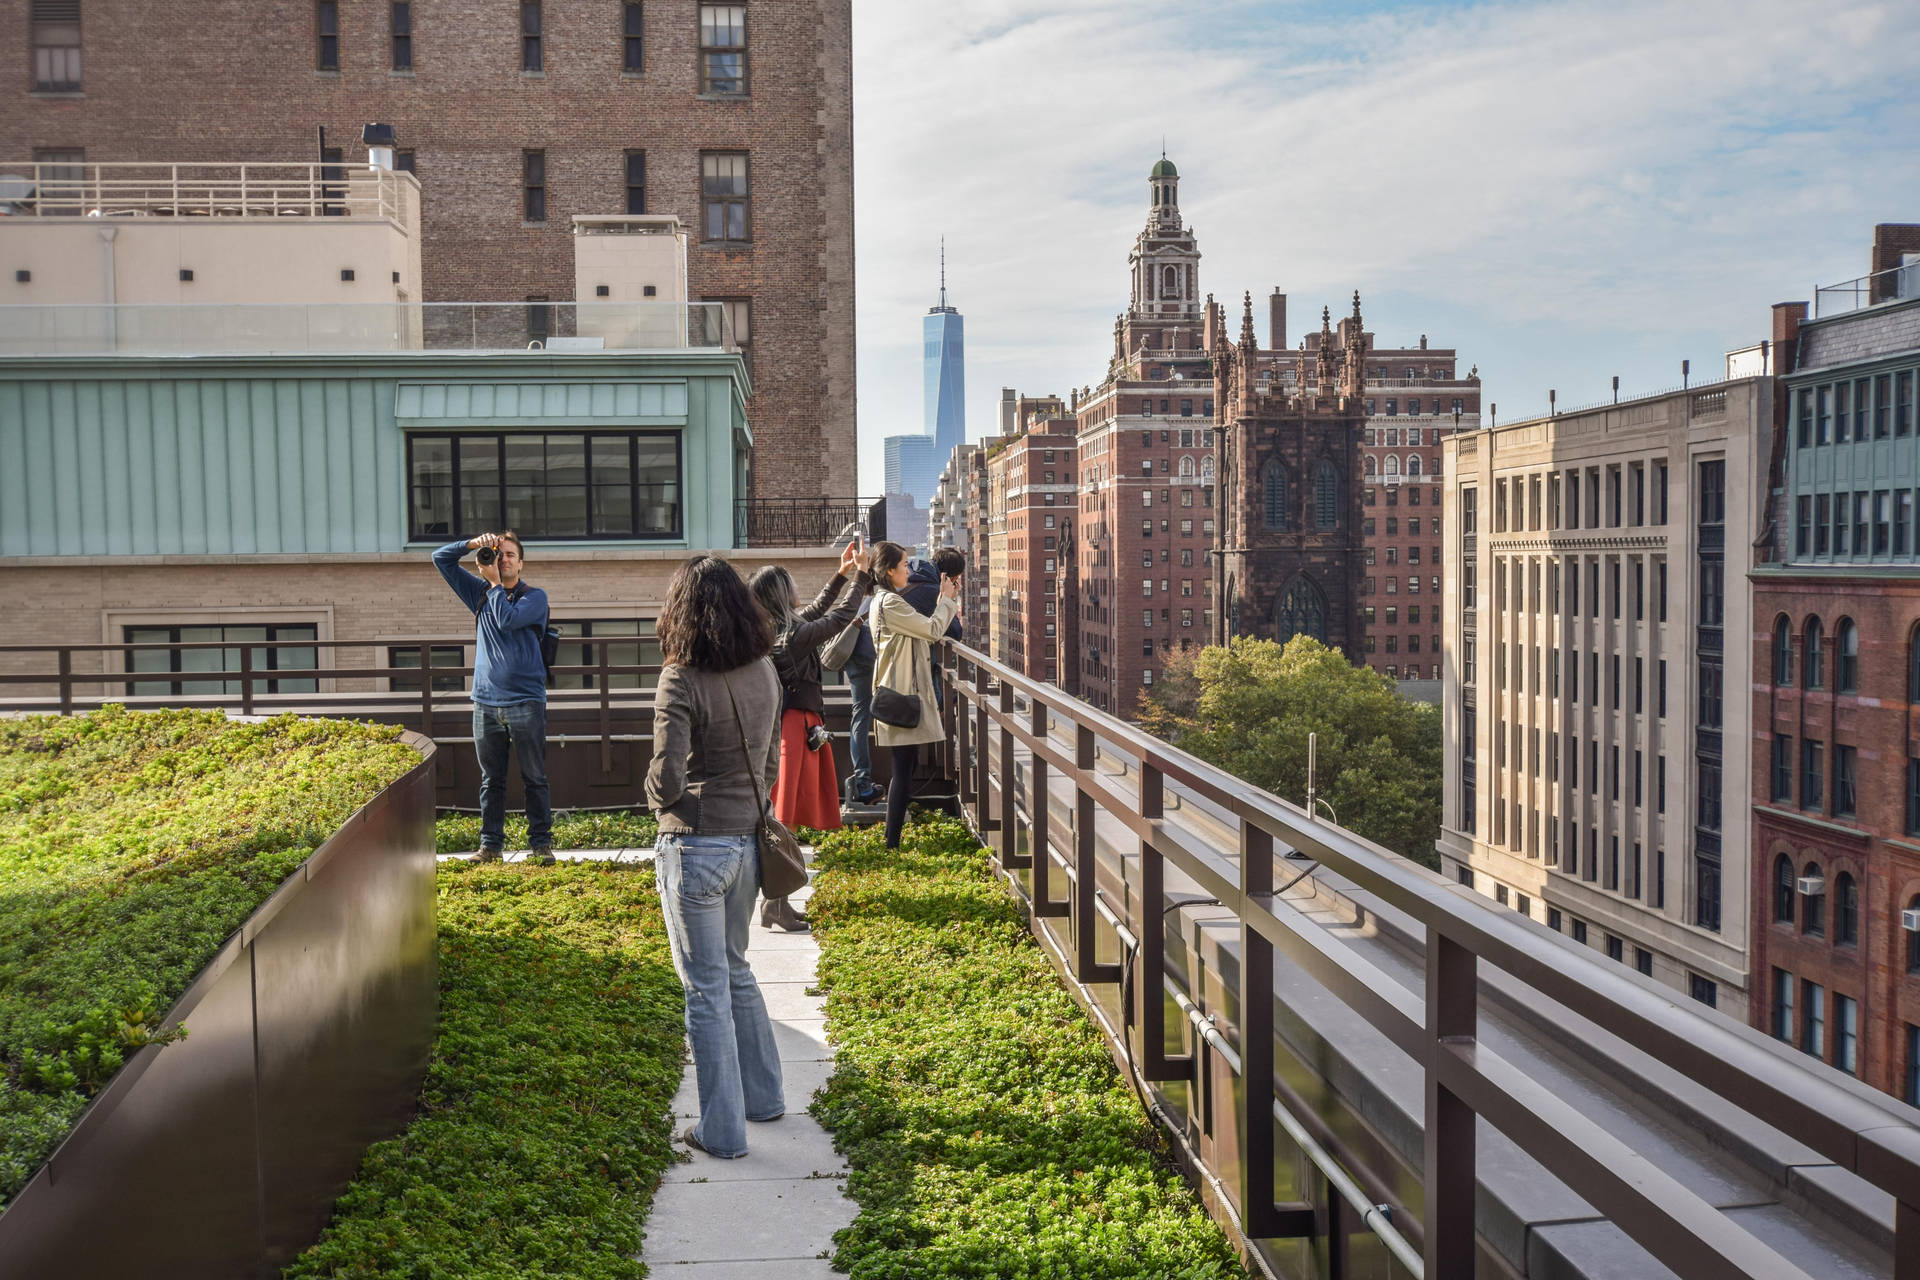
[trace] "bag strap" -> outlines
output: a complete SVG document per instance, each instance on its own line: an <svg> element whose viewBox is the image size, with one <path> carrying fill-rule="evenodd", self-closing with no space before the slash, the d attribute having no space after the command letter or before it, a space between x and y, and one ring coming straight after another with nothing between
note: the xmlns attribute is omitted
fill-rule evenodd
<svg viewBox="0 0 1920 1280"><path fill-rule="evenodd" d="M759 771L754 761L745 735L744 722L740 714L729 671L722 674L734 713L746 764L753 785L759 812L763 821L768 809L768 805Z"/></svg>

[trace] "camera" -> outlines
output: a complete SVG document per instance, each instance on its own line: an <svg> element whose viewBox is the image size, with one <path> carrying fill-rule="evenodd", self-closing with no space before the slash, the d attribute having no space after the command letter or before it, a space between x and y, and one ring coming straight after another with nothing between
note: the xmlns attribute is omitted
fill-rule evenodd
<svg viewBox="0 0 1920 1280"><path fill-rule="evenodd" d="M831 732L823 725L813 725L808 728L807 737L807 746L810 751L818 751L831 741Z"/></svg>
<svg viewBox="0 0 1920 1280"><path fill-rule="evenodd" d="M483 547L478 550L476 557L478 563L484 567L495 563L498 553L495 547Z"/></svg>

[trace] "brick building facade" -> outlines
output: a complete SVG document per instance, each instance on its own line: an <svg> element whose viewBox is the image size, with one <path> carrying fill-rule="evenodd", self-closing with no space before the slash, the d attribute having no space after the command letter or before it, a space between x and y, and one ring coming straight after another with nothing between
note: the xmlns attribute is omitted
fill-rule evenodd
<svg viewBox="0 0 1920 1280"><path fill-rule="evenodd" d="M77 162L364 160L358 130L370 120L395 126L400 163L421 181L425 299L432 301L569 301L574 288L573 214L673 212L697 232L688 268L689 296L729 301L750 352L756 493L766 498L855 492L851 15L848 0L708 5L661 0L638 3L493 5L209 0L161 20L131 0L82 0L79 25L31 23L29 0L0 0L0 48L14 49L15 88L0 100L0 160ZM48 40L74 43L57 58L38 57Z"/></svg>
<svg viewBox="0 0 1920 1280"><path fill-rule="evenodd" d="M1751 572L1753 693L1752 779L1752 1024L1912 1104L1920 1101L1920 919L1906 913L1920 906L1920 533L1914 521L1920 474L1920 270L1911 264L1920 247L1920 226L1878 227L1870 276L1820 290L1813 318L1804 303L1776 307L1772 342L1784 389L1772 469L1773 511Z"/></svg>
<svg viewBox="0 0 1920 1280"><path fill-rule="evenodd" d="M1312 359L1258 348L1249 295L1237 344L1226 337L1224 309L1210 304L1206 340L1212 353L1219 447L1220 523L1212 574L1217 609L1211 630L1216 645L1241 634L1281 641L1305 632L1342 651L1356 664L1364 661L1363 595L1369 570L1364 562L1362 448L1367 422L1362 396L1367 360L1366 337L1357 293L1352 316L1335 332L1326 311ZM1406 598L1437 599L1410 586ZM1400 596L1395 582L1387 594Z"/></svg>
<svg viewBox="0 0 1920 1280"><path fill-rule="evenodd" d="M988 460L989 490L1001 496L1005 544L1003 573L990 583L990 597L999 623L994 656L1021 673L1074 691L1077 687L1071 658L1076 642L1074 551L1075 545L1076 445L1075 422L1057 398L1028 416L1025 432L998 445Z"/></svg>

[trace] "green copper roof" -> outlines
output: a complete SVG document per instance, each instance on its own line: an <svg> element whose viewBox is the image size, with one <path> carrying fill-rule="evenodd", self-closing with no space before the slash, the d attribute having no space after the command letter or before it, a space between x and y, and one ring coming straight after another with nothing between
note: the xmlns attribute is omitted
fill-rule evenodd
<svg viewBox="0 0 1920 1280"><path fill-rule="evenodd" d="M1154 167L1150 174L1150 178L1177 177L1177 170L1172 162L1163 157Z"/></svg>

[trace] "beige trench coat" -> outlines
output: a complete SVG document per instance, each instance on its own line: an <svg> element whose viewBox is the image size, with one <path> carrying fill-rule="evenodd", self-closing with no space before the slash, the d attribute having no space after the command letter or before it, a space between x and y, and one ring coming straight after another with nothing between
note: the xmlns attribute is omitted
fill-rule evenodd
<svg viewBox="0 0 1920 1280"><path fill-rule="evenodd" d="M919 725L909 730L874 720L875 742L883 748L937 742L944 736L934 690L930 643L943 638L958 609L957 600L942 596L930 617L921 614L897 592L882 589L870 602L869 629L877 653L873 680L876 690L883 686L909 695L917 691L923 708Z"/></svg>

